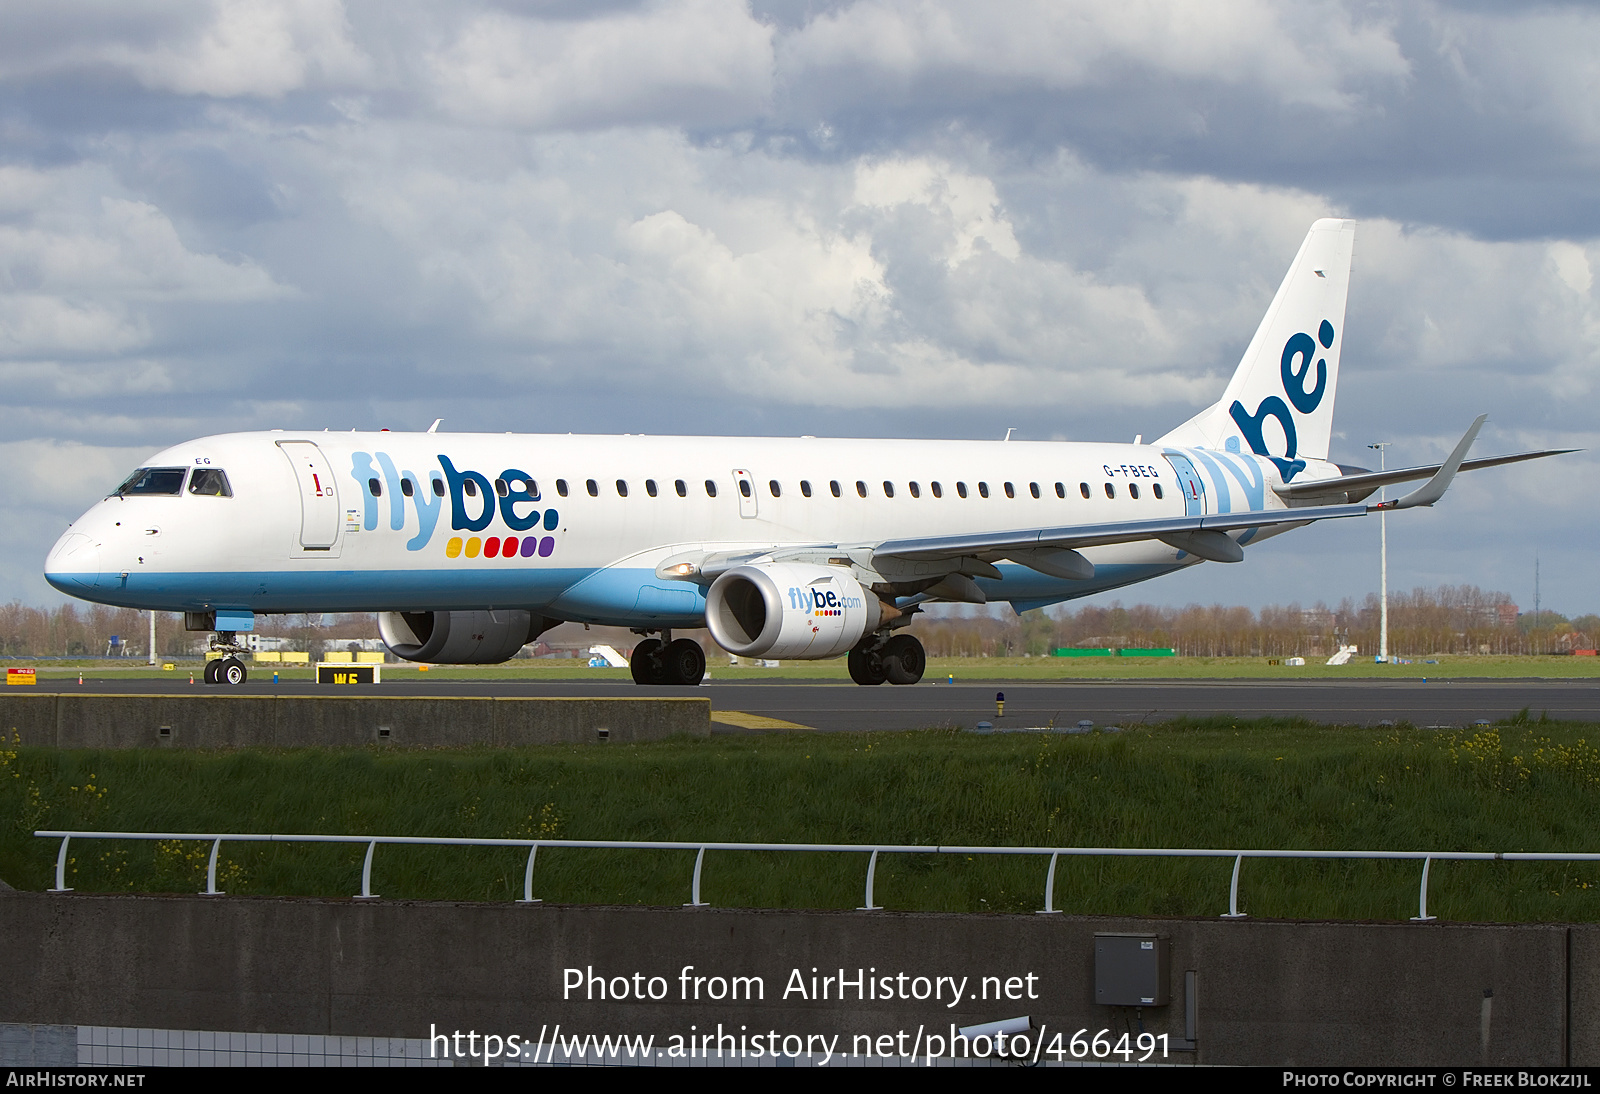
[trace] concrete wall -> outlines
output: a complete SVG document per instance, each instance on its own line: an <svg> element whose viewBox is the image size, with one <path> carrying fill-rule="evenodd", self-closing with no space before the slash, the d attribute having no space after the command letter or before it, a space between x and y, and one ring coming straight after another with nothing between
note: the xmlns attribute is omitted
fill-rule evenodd
<svg viewBox="0 0 1600 1094"><path fill-rule="evenodd" d="M565 1033L655 1033L659 1037L716 1030L810 1034L879 1036L1029 1014L1054 1031L1142 1028L1180 1040L1184 1027L1184 972L1198 973L1198 1050L1173 1059L1218 1064L1576 1065L1600 1063L1600 927L956 915L100 895L0 892L0 1022L154 1026L159 1028L426 1037L432 1027L535 1037L559 1021ZM1148 931L1170 938L1172 1004L1139 1013L1093 1004L1095 933ZM925 1002L783 995L797 969L810 995L812 973L835 976L965 976L975 997L983 978L1013 979L1022 998ZM564 969L589 969L604 977L661 976L670 991L663 1002L563 999ZM765 999L746 1002L681 999L684 967L694 976L761 976Z"/></svg>
<svg viewBox="0 0 1600 1094"><path fill-rule="evenodd" d="M73 748L125 748L148 747L211 748L338 746L385 743L401 747L503 746L596 741L603 727L612 741L653 740L679 734L710 735L710 701L705 698L450 698L347 696L54 694L0 695L0 734L16 730L24 744Z"/></svg>

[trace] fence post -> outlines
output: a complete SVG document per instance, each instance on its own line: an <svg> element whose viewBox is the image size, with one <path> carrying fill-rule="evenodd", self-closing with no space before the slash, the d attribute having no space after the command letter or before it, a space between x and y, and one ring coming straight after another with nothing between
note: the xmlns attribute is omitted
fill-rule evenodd
<svg viewBox="0 0 1600 1094"><path fill-rule="evenodd" d="M697 853L692 879L691 902L683 906L690 907L707 906L700 898L700 889L702 866L706 847L701 846Z"/></svg>
<svg viewBox="0 0 1600 1094"><path fill-rule="evenodd" d="M874 890L875 870L878 857L878 849L874 848L871 854L866 880L865 895L865 905L857 910L882 910L874 902Z"/></svg>
<svg viewBox="0 0 1600 1094"><path fill-rule="evenodd" d="M1224 914L1222 918L1243 918L1247 915L1238 911L1237 904L1237 892L1243 857L1240 853L1236 858L1230 887L1229 912Z"/></svg>
<svg viewBox="0 0 1600 1094"><path fill-rule="evenodd" d="M518 903L533 904L542 903L542 901L533 897L532 892L532 878L538 844L534 842L530 849L525 871L524 884L524 896Z"/></svg>
<svg viewBox="0 0 1600 1094"><path fill-rule="evenodd" d="M1433 921L1436 917L1428 915L1427 908L1427 895L1429 872L1431 864L1431 857L1424 859L1424 867L1422 872L1419 893L1419 915L1411 918L1413 922Z"/></svg>
<svg viewBox="0 0 1600 1094"><path fill-rule="evenodd" d="M207 872L207 889L200 895L225 895L216 888L216 874L221 837L217 837L213 842L209 858Z"/></svg>
<svg viewBox="0 0 1600 1094"><path fill-rule="evenodd" d="M56 867L56 885L50 892L68 892L73 890L65 886L65 879L64 875L67 858L68 846L71 836L63 836L59 849Z"/></svg>
<svg viewBox="0 0 1600 1094"><path fill-rule="evenodd" d="M1059 852L1052 852L1049 865L1045 890L1045 904L1044 909L1036 913L1045 915L1056 914L1062 914L1053 907L1053 890Z"/></svg>
<svg viewBox="0 0 1600 1094"><path fill-rule="evenodd" d="M372 863L377 841L373 839L369 844L365 858L362 873L362 892L354 899L369 900L376 900L378 896L370 892L370 875Z"/></svg>

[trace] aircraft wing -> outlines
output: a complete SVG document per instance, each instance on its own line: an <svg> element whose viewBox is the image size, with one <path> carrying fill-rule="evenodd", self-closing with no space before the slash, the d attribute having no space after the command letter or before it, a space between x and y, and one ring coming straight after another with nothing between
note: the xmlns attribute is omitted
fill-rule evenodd
<svg viewBox="0 0 1600 1094"><path fill-rule="evenodd" d="M1478 416L1446 461L1434 469L1427 483L1398 500L1383 503L1312 506L1090 525L890 540L873 547L873 558L933 561L970 557L981 560L1009 558L1031 566L1041 560L1043 572L1093 571L1087 560L1060 557L1084 547L1157 539L1202 558L1233 563L1243 559L1243 549L1225 532L1282 525L1297 525L1318 520L1362 516L1379 511L1432 505L1444 495L1488 415Z"/></svg>

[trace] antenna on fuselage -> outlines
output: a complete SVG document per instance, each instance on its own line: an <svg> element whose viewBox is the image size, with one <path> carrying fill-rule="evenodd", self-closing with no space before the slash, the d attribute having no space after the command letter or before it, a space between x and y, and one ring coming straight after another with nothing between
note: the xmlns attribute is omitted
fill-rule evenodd
<svg viewBox="0 0 1600 1094"><path fill-rule="evenodd" d="M436 433L443 419L438 417L426 431L429 434Z"/></svg>
<svg viewBox="0 0 1600 1094"><path fill-rule="evenodd" d="M1011 438L1012 433L1015 431L1016 427L1008 427L1003 441L1008 442Z"/></svg>

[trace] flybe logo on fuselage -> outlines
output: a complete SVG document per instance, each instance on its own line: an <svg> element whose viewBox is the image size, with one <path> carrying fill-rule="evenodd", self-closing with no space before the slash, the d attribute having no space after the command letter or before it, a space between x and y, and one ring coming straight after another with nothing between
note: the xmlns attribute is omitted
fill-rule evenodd
<svg viewBox="0 0 1600 1094"><path fill-rule="evenodd" d="M506 468L493 482L479 471L459 470L443 453L436 456L442 472L429 470L424 476L396 466L388 453L353 452L351 476L360 484L364 504L361 527L370 532L378 527L380 509L387 493L389 527L393 532L406 529L409 509L416 515L416 533L405 543L408 551L420 551L432 541L444 508L449 508L451 530L477 532L487 530L497 519L513 532L530 534L502 538L450 537L447 547L448 557L478 557L480 541L487 557L549 557L554 548L554 536L538 536L536 531L554 532L559 526L559 513L554 508L540 509L540 494L533 476L516 468Z"/></svg>
<svg viewBox="0 0 1600 1094"><path fill-rule="evenodd" d="M1325 319L1320 325L1316 340L1306 333L1296 333L1287 340L1281 355L1280 376L1284 393L1290 403L1275 395L1263 398L1253 415L1236 399L1229 408L1230 414L1251 451L1270 460L1278 467L1282 480L1287 483L1306 466L1306 461L1297 458L1298 438L1291 406L1301 414L1309 415L1316 410L1327 394L1328 369L1326 359L1318 356L1318 342L1323 350L1331 350L1335 337L1335 328ZM1268 418L1277 420L1284 434L1285 450L1281 456L1269 451L1263 428ZM1306 383L1315 374L1314 384L1308 391Z"/></svg>

